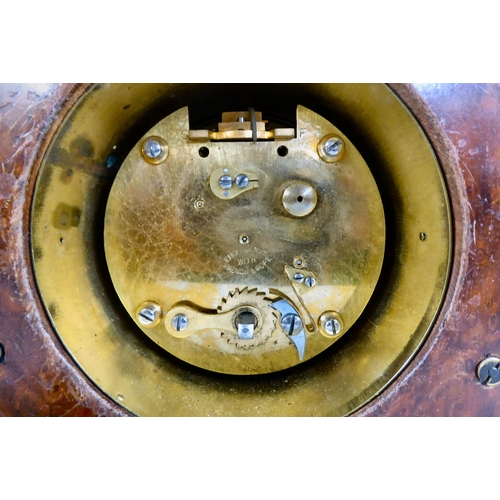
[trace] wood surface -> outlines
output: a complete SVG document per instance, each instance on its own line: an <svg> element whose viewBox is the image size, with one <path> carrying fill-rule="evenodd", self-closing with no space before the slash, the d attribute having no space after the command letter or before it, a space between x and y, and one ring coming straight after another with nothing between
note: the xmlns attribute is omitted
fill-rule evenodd
<svg viewBox="0 0 500 500"><path fill-rule="evenodd" d="M0 86L0 342L4 347L5 355L0 367L0 415L9 416L106 416L128 414L105 396L85 377L66 352L52 328L41 303L35 286L29 251L29 227L30 205L38 168L44 152L60 121L84 90L86 86L64 85L37 86L4 84Z"/></svg>
<svg viewBox="0 0 500 500"><path fill-rule="evenodd" d="M391 86L410 108L426 131L442 165L451 196L455 235L452 275L444 306L430 335L417 355L398 378L381 394L356 414L362 416L482 416L500 415L500 388L486 388L478 382L475 371L477 364L489 354L500 355L500 316L496 298L500 296L500 250L497 240L500 233L500 85L448 85ZM41 159L58 125L87 87L83 85L47 85L1 84L0 89L0 345L0 416L109 416L130 415L98 390L83 374L65 350L53 330L40 301L33 277L29 248L29 223L31 199Z"/></svg>
<svg viewBox="0 0 500 500"><path fill-rule="evenodd" d="M490 354L500 354L500 318L498 302L500 295L500 248L499 244L500 226L500 85L433 84L419 86L417 92L436 117L420 116L422 124L427 131L437 121L450 144L434 144L436 151L456 157L456 171L447 173L446 178L450 183L451 174L456 181L463 182L464 192L457 192L457 185L449 186L454 206L454 219L456 236L454 262L453 276L441 314L426 343L406 369L377 399L356 414L366 416L500 416L500 387L486 387L480 384L476 375L476 368L479 362ZM402 97L407 97L403 89L396 87ZM457 198L462 194L465 198L460 205Z"/></svg>

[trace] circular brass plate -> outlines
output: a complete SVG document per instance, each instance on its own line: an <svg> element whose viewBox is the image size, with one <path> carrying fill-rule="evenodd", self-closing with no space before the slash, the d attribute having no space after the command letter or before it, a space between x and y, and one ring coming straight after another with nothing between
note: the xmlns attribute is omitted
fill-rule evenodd
<svg viewBox="0 0 500 500"><path fill-rule="evenodd" d="M404 105L388 87L379 84L291 85L111 85L95 85L77 104L56 135L41 168L35 194L32 217L32 253L39 289L53 324L69 352L91 380L118 403L139 415L347 415L377 395L403 368L426 337L443 299L450 264L451 228L447 195L440 168L424 133ZM249 377L216 374L192 366L163 351L138 328L122 306L109 277L104 256L103 232L105 207L117 167L142 136L159 120L186 105L201 124L220 112L220 97L234 109L246 109L250 104L274 113L276 117L300 104L318 112L348 136L369 165L378 186L384 206L387 232L386 252L381 277L369 305L344 338L308 362L280 372Z"/></svg>
<svg viewBox="0 0 500 500"><path fill-rule="evenodd" d="M372 294L380 274L385 246L385 223L382 203L377 186L365 161L347 138L343 137L345 151L341 160L334 164L324 162L317 154L318 144L324 136L341 136L341 132L321 116L302 106L297 106L297 137L285 141L237 142L205 142L210 152L205 159L198 154L200 143L188 140L189 122L188 109L184 107L163 119L145 134L167 144L172 154L160 165L152 167L141 154L145 138L141 139L125 159L114 181L107 204L104 229L106 258L114 286L126 310L135 320L138 304L151 300L161 305L166 315L164 323L147 329L137 320L137 325L156 343L179 358L196 366L222 373L246 375L279 371L310 359L330 346L342 336L323 336L316 325L320 315L329 310L341 314L345 333L360 316ZM276 324L259 342L239 338L232 322L224 320L217 310L223 302L229 310L246 305L253 294L234 293L248 289L265 296L257 306L269 325ZM290 338L270 316L279 316L271 300L285 299L302 317L304 327L300 337ZM236 186L227 187L228 198L213 189L221 175L232 170L236 176L246 174L258 186L243 192ZM183 305L182 315L188 320L187 328L178 334L172 326L177 304ZM298 256L303 256L305 264L301 270L302 281L293 280L297 270L292 267ZM289 153L282 158L276 150L285 142ZM243 232L251 243L243 246L240 241ZM195 200L203 200L203 210L196 209Z"/></svg>

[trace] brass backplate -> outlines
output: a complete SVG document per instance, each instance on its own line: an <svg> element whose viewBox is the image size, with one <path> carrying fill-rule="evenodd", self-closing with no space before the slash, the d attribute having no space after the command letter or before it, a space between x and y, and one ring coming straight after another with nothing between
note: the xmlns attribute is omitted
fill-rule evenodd
<svg viewBox="0 0 500 500"><path fill-rule="evenodd" d="M39 290L54 326L66 348L90 379L119 404L139 415L311 416L309 415L347 415L377 395L403 368L425 339L441 304L447 283L452 238L448 198L438 162L421 128L399 98L385 84L217 85L109 84L93 86L77 103L54 138L39 172L32 210L32 254ZM196 130L219 119L221 111L253 108L266 110L279 126L291 127L283 118L295 110L300 104L320 114L346 135L365 160L375 180L382 200L386 225L386 244L381 276L364 311L340 340L304 363L277 372L250 376L221 374L198 368L161 349L131 320L110 279L104 248L104 219L109 194L120 165L145 133L165 117L187 105ZM243 247L237 240L243 235L235 233L237 248ZM199 199L192 202L204 209ZM289 263L300 256L293 254ZM155 300L149 295L142 300Z"/></svg>
<svg viewBox="0 0 500 500"><path fill-rule="evenodd" d="M220 142L204 143L210 154L202 158L198 153L200 145L188 139L189 123L188 108L184 107L165 118L146 133L128 155L115 178L108 201L105 219L105 243L106 259L116 291L127 311L135 320L138 305L148 300L158 303L167 315L167 321L151 329L136 323L157 344L179 358L202 368L222 373L246 375L267 373L285 369L316 356L343 336L323 336L316 325L322 314L330 310L341 315L346 333L362 313L375 288L382 265L385 246L385 223L382 203L376 183L366 163L347 137L321 116L302 106L297 106L297 137L286 141L287 154L281 157L277 152L284 142ZM230 323L221 331L218 309L231 309L247 306L257 308L262 313L264 329L253 339L240 339ZM280 316L269 301L284 297L303 318L306 352L298 351L292 338L280 327ZM213 171L218 175L232 171L258 179L258 187L226 198L213 189ZM331 134L342 136L346 150L340 162L326 163L318 156L317 149L321 138ZM170 150L168 159L153 166L141 155L141 146L148 136L161 137ZM171 324L175 312L167 314L175 305L188 301L194 309L183 309L190 322L179 337ZM303 190L292 193L295 204L307 210L299 216L292 215L283 199L294 185L304 186L314 194L314 205ZM285 270L300 256L304 259L299 277L312 272L315 276L308 286ZM238 185L233 185L224 193L240 192ZM201 200L204 205L200 211L195 203ZM202 320L203 329L199 328L196 315ZM196 323L196 332L186 337ZM243 245L240 234L245 234L247 239Z"/></svg>

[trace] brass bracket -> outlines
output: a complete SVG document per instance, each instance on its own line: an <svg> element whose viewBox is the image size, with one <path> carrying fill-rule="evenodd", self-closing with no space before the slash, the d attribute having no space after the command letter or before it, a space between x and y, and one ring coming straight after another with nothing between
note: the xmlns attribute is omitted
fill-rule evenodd
<svg viewBox="0 0 500 500"><path fill-rule="evenodd" d="M164 322L167 332L174 337L179 338L186 338L194 334L213 329L219 330L222 332L233 333L236 335L238 328L235 323L235 319L238 314L245 312L250 312L254 314L257 320L255 326L254 333L258 333L262 327L263 321L261 312L256 308L251 305L243 304L226 312L212 313L207 313L201 312L191 307L184 305L175 306L166 314ZM179 317L183 319L183 327L181 331L175 326L179 323L175 319Z"/></svg>
<svg viewBox="0 0 500 500"><path fill-rule="evenodd" d="M314 332L316 329L316 325L313 318L305 306L302 297L303 294L309 292L316 285L317 277L310 271L303 269L298 270L290 266L286 265L285 268L285 274L291 284L297 298L296 306L304 321L305 326L309 332ZM300 274L301 278L297 278Z"/></svg>
<svg viewBox="0 0 500 500"><path fill-rule="evenodd" d="M222 121L218 125L218 131L202 130L189 130L189 140L195 142L243 140L289 140L295 138L295 128L278 128L271 130L266 130L265 125L267 121L262 120L262 112L249 111L233 112L226 112L222 113Z"/></svg>
<svg viewBox="0 0 500 500"><path fill-rule="evenodd" d="M218 198L226 200L234 198L245 192L259 187L259 178L257 173L243 172L231 167L222 167L215 170L210 177L210 187L212 191ZM225 189L220 185L219 181L224 176L228 176L231 180L231 186ZM240 175L247 176L247 182L245 186L238 186L236 180Z"/></svg>

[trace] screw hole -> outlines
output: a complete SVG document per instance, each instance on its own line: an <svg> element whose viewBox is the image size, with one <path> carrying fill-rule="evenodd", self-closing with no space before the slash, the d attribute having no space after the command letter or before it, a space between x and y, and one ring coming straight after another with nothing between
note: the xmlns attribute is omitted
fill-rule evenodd
<svg viewBox="0 0 500 500"><path fill-rule="evenodd" d="M287 156L288 152L288 148L285 146L280 146L279 148L278 146L277 152L279 156L283 157Z"/></svg>
<svg viewBox="0 0 500 500"><path fill-rule="evenodd" d="M303 201L303 197L301 196L299 196L298 195L297 200L299 203Z"/></svg>
<svg viewBox="0 0 500 500"><path fill-rule="evenodd" d="M296 258L295 258L293 263L294 267L299 268L305 267L305 262L303 258L302 257L298 257Z"/></svg>
<svg viewBox="0 0 500 500"><path fill-rule="evenodd" d="M64 239L61 237L59 240L59 241L62 245L64 243Z"/></svg>
<svg viewBox="0 0 500 500"><path fill-rule="evenodd" d="M0 363L3 363L5 359L5 349L2 343L0 343Z"/></svg>
<svg viewBox="0 0 500 500"><path fill-rule="evenodd" d="M208 148L206 147L202 147L199 149L199 153L200 157L204 158L208 157L210 152Z"/></svg>

